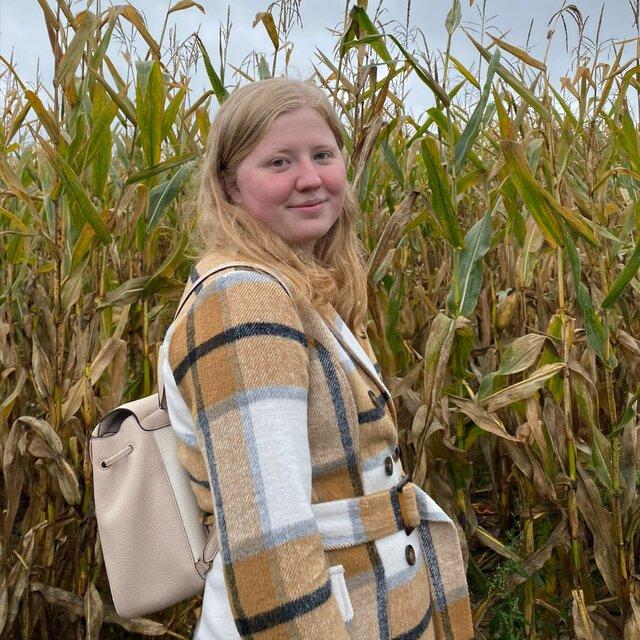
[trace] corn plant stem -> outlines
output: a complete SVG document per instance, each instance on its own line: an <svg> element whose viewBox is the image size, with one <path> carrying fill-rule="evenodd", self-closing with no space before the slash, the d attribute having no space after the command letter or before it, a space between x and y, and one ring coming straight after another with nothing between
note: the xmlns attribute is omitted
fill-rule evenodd
<svg viewBox="0 0 640 640"><path fill-rule="evenodd" d="M455 139L452 116L450 106L446 105L445 109L447 117L447 146L448 160L447 164L450 174L451 201L454 209L457 213L457 186L455 162ZM453 275L454 307L455 313L459 314L460 300L460 251L458 247L452 246L452 267ZM466 511L467 507L466 490L465 483L466 473L459 474L455 473L454 478L456 489L456 502L460 513L468 520ZM465 450L465 425L462 416L458 415L455 420L456 436L456 444L459 449ZM443 73L443 87L446 91L452 34L448 34ZM464 394L463 386L460 381L456 381L456 393L460 396ZM466 463L462 461L459 466L464 467Z"/></svg>
<svg viewBox="0 0 640 640"><path fill-rule="evenodd" d="M612 501L613 523L617 549L620 574L620 605L623 612L628 608L629 596L631 587L629 577L626 551L621 511L620 462L620 438L617 432L611 439L611 446L612 486L613 490ZM618 422L612 375L611 371L607 368L604 373L608 408L612 428L616 426ZM602 283L607 291L608 285L603 255L601 256L600 265ZM604 321L605 335L609 336L609 311L604 312ZM609 359L611 352L610 340L605 342L605 357Z"/></svg>
<svg viewBox="0 0 640 640"><path fill-rule="evenodd" d="M521 516L523 521L524 553L524 558L529 558L535 552L534 521L531 510L533 505L532 487L525 477L521 483L521 491L523 498L523 507ZM535 584L533 579L529 579L524 584L524 612L526 635L527 640L532 640L537 637L535 625L535 613L536 597Z"/></svg>
<svg viewBox="0 0 640 640"><path fill-rule="evenodd" d="M144 300L142 304L143 318L143 395L149 395L151 392L151 371L149 355L149 324L148 301Z"/></svg>
<svg viewBox="0 0 640 640"><path fill-rule="evenodd" d="M613 494L612 499L612 511L620 574L620 604L622 612L627 610L629 601L630 585L620 502L621 491L620 484L620 443L619 436L617 432L611 439L611 470ZM606 392L610 423L614 427L618 422L617 412L611 370L605 366L604 372ZM596 231L596 222L597 200L594 191L594 179L595 171L587 171L587 180L593 212L592 227ZM609 287L607 272L607 253L601 251L598 263L602 290L607 291ZM605 344L605 359L609 360L611 353L611 344L608 338L610 331L610 311L604 309L604 332L607 337ZM595 126L593 122L590 128L589 137L588 166L593 167L597 163L593 157L593 150L595 142Z"/></svg>
<svg viewBox="0 0 640 640"><path fill-rule="evenodd" d="M575 585L579 585L580 558L579 535L580 535L576 491L577 473L575 444L572 426L571 395L568 363L570 346L568 342L568 333L567 329L568 321L565 304L563 247L557 247L557 269L558 291L559 314L561 318L562 332L562 360L565 367L563 371L563 406L565 435L567 447L567 458L570 482L567 492L567 509L568 513Z"/></svg>
<svg viewBox="0 0 640 640"><path fill-rule="evenodd" d="M54 203L54 221L55 263L53 277L53 315L55 326L54 366L54 392L52 417L51 422L54 430L58 431L62 425L63 368L64 350L64 325L62 319L61 302L62 263L64 252L63 223L60 197L56 197ZM55 86L53 99L54 115L57 126L60 127L62 114L61 100L64 96L64 89L61 90L59 86ZM56 31L55 38L56 45L54 55L56 72L62 59L62 53L60 47L60 34ZM59 151L59 137L54 143L57 151ZM60 24L60 8L58 4L58 24Z"/></svg>

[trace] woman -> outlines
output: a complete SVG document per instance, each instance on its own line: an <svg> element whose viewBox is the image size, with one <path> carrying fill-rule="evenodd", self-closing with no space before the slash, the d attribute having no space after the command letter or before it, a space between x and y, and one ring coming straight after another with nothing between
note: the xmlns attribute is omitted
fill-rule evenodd
<svg viewBox="0 0 640 640"><path fill-rule="evenodd" d="M346 177L340 121L323 92L312 84L279 77L238 88L221 107L212 126L204 160L200 198L201 228L207 251L192 275L192 280L230 261L246 264L220 270L203 281L169 330L164 343L168 357L165 379L168 408L179 439L179 459L188 470L200 505L214 520L220 549L207 575L202 611L194 637L198 640L243 638L324 640L437 638L463 640L473 636L464 570L456 530L449 518L418 488L406 480L399 457L395 409L370 346L363 323L367 306L365 265L355 232L358 209Z"/></svg>

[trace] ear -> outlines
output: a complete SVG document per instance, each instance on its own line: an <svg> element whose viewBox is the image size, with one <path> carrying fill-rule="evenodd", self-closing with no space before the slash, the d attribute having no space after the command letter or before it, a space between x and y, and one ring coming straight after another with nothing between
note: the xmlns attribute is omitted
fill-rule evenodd
<svg viewBox="0 0 640 640"><path fill-rule="evenodd" d="M225 192L230 201L235 204L241 204L241 197L235 180L230 177L226 172L222 172L221 177L221 181Z"/></svg>

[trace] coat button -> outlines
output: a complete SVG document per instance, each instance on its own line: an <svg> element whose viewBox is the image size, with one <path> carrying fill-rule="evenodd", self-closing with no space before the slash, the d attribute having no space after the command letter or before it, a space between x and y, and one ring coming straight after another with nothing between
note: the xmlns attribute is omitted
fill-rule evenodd
<svg viewBox="0 0 640 640"><path fill-rule="evenodd" d="M372 389L369 389L368 392L369 397L375 407L380 407L378 398L375 393Z"/></svg>
<svg viewBox="0 0 640 640"><path fill-rule="evenodd" d="M400 451L399 446L396 446L395 451L394 449L393 457L394 461L398 462L400 455Z"/></svg>
<svg viewBox="0 0 640 640"><path fill-rule="evenodd" d="M415 551L412 545L407 545L405 549L405 556L407 561L409 565L414 565L416 561L416 556Z"/></svg>
<svg viewBox="0 0 640 640"><path fill-rule="evenodd" d="M384 462L386 474L390 476L393 474L393 470L394 466L393 460L389 455L385 460L385 462Z"/></svg>

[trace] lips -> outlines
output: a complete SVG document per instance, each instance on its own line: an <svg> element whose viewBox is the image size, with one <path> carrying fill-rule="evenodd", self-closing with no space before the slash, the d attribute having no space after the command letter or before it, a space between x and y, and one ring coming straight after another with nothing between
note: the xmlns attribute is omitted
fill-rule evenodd
<svg viewBox="0 0 640 640"><path fill-rule="evenodd" d="M309 207L325 202L325 200L317 199L316 200L312 200L307 202L294 205L291 205L290 208L298 208Z"/></svg>

